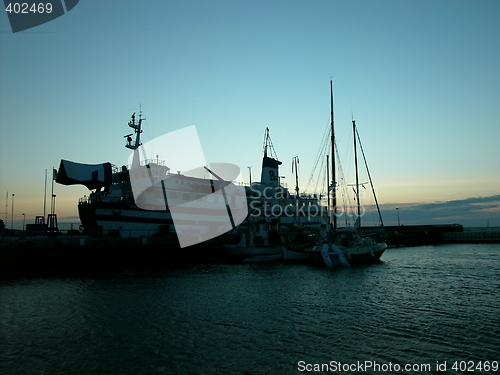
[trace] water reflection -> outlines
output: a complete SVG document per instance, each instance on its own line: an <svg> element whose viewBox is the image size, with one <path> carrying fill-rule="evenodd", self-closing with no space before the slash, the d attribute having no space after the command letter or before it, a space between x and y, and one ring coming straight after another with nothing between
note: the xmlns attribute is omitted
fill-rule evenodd
<svg viewBox="0 0 500 375"><path fill-rule="evenodd" d="M135 374L156 372L173 374L225 372L230 373L290 373L297 370L298 360L313 362L377 360L382 363L420 363L441 360L497 360L500 343L500 323L497 305L500 287L500 246L463 245L387 250L384 263L372 266L334 270L314 268L308 265L279 263L232 265L199 265L152 275L123 275L102 279L41 279L0 284L0 330L2 337L0 368L1 373L32 373L34 368L43 373L65 374L94 372Z"/></svg>

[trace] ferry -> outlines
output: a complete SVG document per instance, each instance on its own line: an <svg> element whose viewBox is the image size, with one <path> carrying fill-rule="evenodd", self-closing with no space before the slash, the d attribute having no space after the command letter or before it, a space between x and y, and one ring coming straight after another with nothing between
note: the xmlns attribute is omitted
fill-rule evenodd
<svg viewBox="0 0 500 375"><path fill-rule="evenodd" d="M142 125L142 110L138 118L133 114L128 124L135 132L124 136L127 140L125 147L132 150L132 165L119 168L109 162L93 165L61 160L56 182L65 185L82 184L91 190L90 194L79 199L78 210L81 223L80 229L83 233L96 236L141 237L176 234L181 247L190 246L208 240L235 228L247 217L248 211L245 189L220 175L237 177L239 170L236 166L224 163L212 164L208 167L202 165L185 172L178 171L174 174L163 160L140 157ZM176 139L183 139L186 159L200 150L189 150L190 147L198 147L199 143L194 127L180 129L178 134L168 133L163 141L162 147L173 147ZM188 143L192 139L193 146ZM178 158L185 157L177 154Z"/></svg>

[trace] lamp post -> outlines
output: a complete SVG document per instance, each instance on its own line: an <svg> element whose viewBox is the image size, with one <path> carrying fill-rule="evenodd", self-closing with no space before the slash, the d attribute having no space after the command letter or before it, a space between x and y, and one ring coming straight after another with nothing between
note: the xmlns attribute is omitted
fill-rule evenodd
<svg viewBox="0 0 500 375"><path fill-rule="evenodd" d="M6 195L5 212L4 211L5 217L5 228L7 228L8 218L8 190L7 188Z"/></svg>
<svg viewBox="0 0 500 375"><path fill-rule="evenodd" d="M11 219L11 230L13 230L13 221L14 205L14 200L15 194L12 194L12 204Z"/></svg>
<svg viewBox="0 0 500 375"><path fill-rule="evenodd" d="M23 231L25 231L25 213L22 213L23 219Z"/></svg>
<svg viewBox="0 0 500 375"><path fill-rule="evenodd" d="M396 208L398 217L398 228L400 225L400 219L399 208Z"/></svg>

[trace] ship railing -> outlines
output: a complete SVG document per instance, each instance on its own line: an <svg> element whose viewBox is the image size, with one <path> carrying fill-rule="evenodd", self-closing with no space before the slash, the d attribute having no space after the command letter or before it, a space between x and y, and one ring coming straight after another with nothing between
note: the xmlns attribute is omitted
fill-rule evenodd
<svg viewBox="0 0 500 375"><path fill-rule="evenodd" d="M289 197L290 200L294 200L299 199L305 201L313 201L317 202L326 201L327 196L326 194L308 193L299 193L299 195L294 194L290 194Z"/></svg>
<svg viewBox="0 0 500 375"><path fill-rule="evenodd" d="M151 164L155 164L161 166L165 166L165 160L153 159L146 159L142 161L141 160L141 165L145 166L146 165Z"/></svg>
<svg viewBox="0 0 500 375"><path fill-rule="evenodd" d="M247 187L249 188L252 186L249 183L237 181L234 181L234 184L237 186Z"/></svg>
<svg viewBox="0 0 500 375"><path fill-rule="evenodd" d="M159 165L157 166L167 167L165 164L165 160L155 159L145 159L140 161L140 166L144 166L154 164ZM129 170L132 168L132 165L130 164L125 167Z"/></svg>
<svg viewBox="0 0 500 375"><path fill-rule="evenodd" d="M99 202L103 201L103 198L106 197L102 191L98 191L100 192L94 192L92 193L88 196L84 195L84 197L79 198L79 204L85 204L95 202Z"/></svg>

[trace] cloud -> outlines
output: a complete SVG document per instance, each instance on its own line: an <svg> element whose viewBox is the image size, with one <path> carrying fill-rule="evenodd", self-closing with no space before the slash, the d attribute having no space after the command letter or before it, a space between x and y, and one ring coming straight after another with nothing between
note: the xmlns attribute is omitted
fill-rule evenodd
<svg viewBox="0 0 500 375"><path fill-rule="evenodd" d="M386 225L396 225L398 213L395 208L399 208L399 213L401 224L411 225L422 224L447 224L458 223L466 226L500 226L500 195L494 195L483 197L472 197L464 199L456 200L411 204L387 204L381 205L382 216ZM367 211L373 211L372 207Z"/></svg>

